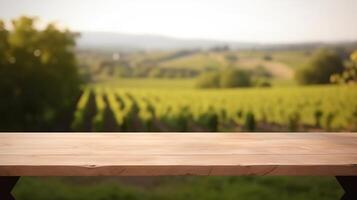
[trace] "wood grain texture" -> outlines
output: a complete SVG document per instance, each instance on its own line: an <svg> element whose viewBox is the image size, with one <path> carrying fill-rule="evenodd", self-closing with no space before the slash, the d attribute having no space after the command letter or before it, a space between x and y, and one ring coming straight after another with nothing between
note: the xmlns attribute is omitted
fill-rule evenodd
<svg viewBox="0 0 357 200"><path fill-rule="evenodd" d="M352 133L0 133L0 176L147 176L170 175L327 175L332 176L357 175L357 133Z"/></svg>

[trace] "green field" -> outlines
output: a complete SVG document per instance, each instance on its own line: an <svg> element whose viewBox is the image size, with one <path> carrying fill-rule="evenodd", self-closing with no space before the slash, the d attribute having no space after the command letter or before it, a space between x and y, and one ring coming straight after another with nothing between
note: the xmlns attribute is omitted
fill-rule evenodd
<svg viewBox="0 0 357 200"><path fill-rule="evenodd" d="M357 117L357 88L353 86L322 86L255 88L233 89L195 89L191 80L158 80L132 79L94 85L88 88L79 103L75 120L76 130L80 130L86 124L92 124L92 130L101 131L245 131L322 131L320 130L331 131L355 130ZM94 111L88 116L88 110Z"/></svg>

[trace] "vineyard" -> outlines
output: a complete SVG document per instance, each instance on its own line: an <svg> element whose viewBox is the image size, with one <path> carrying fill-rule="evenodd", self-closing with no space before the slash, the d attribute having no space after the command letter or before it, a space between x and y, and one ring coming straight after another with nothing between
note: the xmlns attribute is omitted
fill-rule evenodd
<svg viewBox="0 0 357 200"><path fill-rule="evenodd" d="M129 89L110 86L96 86L86 87L78 103L72 127L76 131L315 131L325 130L323 131L356 130L357 120L357 88L353 86L327 86L272 88L209 90L181 89L177 90L163 89Z"/></svg>

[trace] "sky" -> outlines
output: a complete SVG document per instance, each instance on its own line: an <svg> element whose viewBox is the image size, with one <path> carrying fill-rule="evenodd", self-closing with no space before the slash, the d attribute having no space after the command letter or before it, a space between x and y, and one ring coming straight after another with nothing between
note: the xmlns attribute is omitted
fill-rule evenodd
<svg viewBox="0 0 357 200"><path fill-rule="evenodd" d="M149 34L169 36L181 38L211 39L230 41L277 43L343 41L357 40L357 0L0 0L0 19L8 20L22 15L35 16L39 17L43 23L54 21L74 31L89 31L112 32L139 34Z"/></svg>

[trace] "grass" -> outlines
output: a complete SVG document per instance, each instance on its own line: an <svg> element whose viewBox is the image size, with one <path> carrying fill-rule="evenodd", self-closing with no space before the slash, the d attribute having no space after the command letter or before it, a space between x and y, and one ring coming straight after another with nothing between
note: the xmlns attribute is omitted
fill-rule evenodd
<svg viewBox="0 0 357 200"><path fill-rule="evenodd" d="M322 199L326 200L339 199L343 191L333 177L162 177L154 184L146 187L129 184L114 178L42 178L24 177L18 183L14 191L15 196L17 200L43 200L47 199L56 200L118 200L122 199L129 200L143 199L156 200L194 200L198 199L213 200L226 200L235 199L256 200L260 199L271 200L290 199L288 200Z"/></svg>

